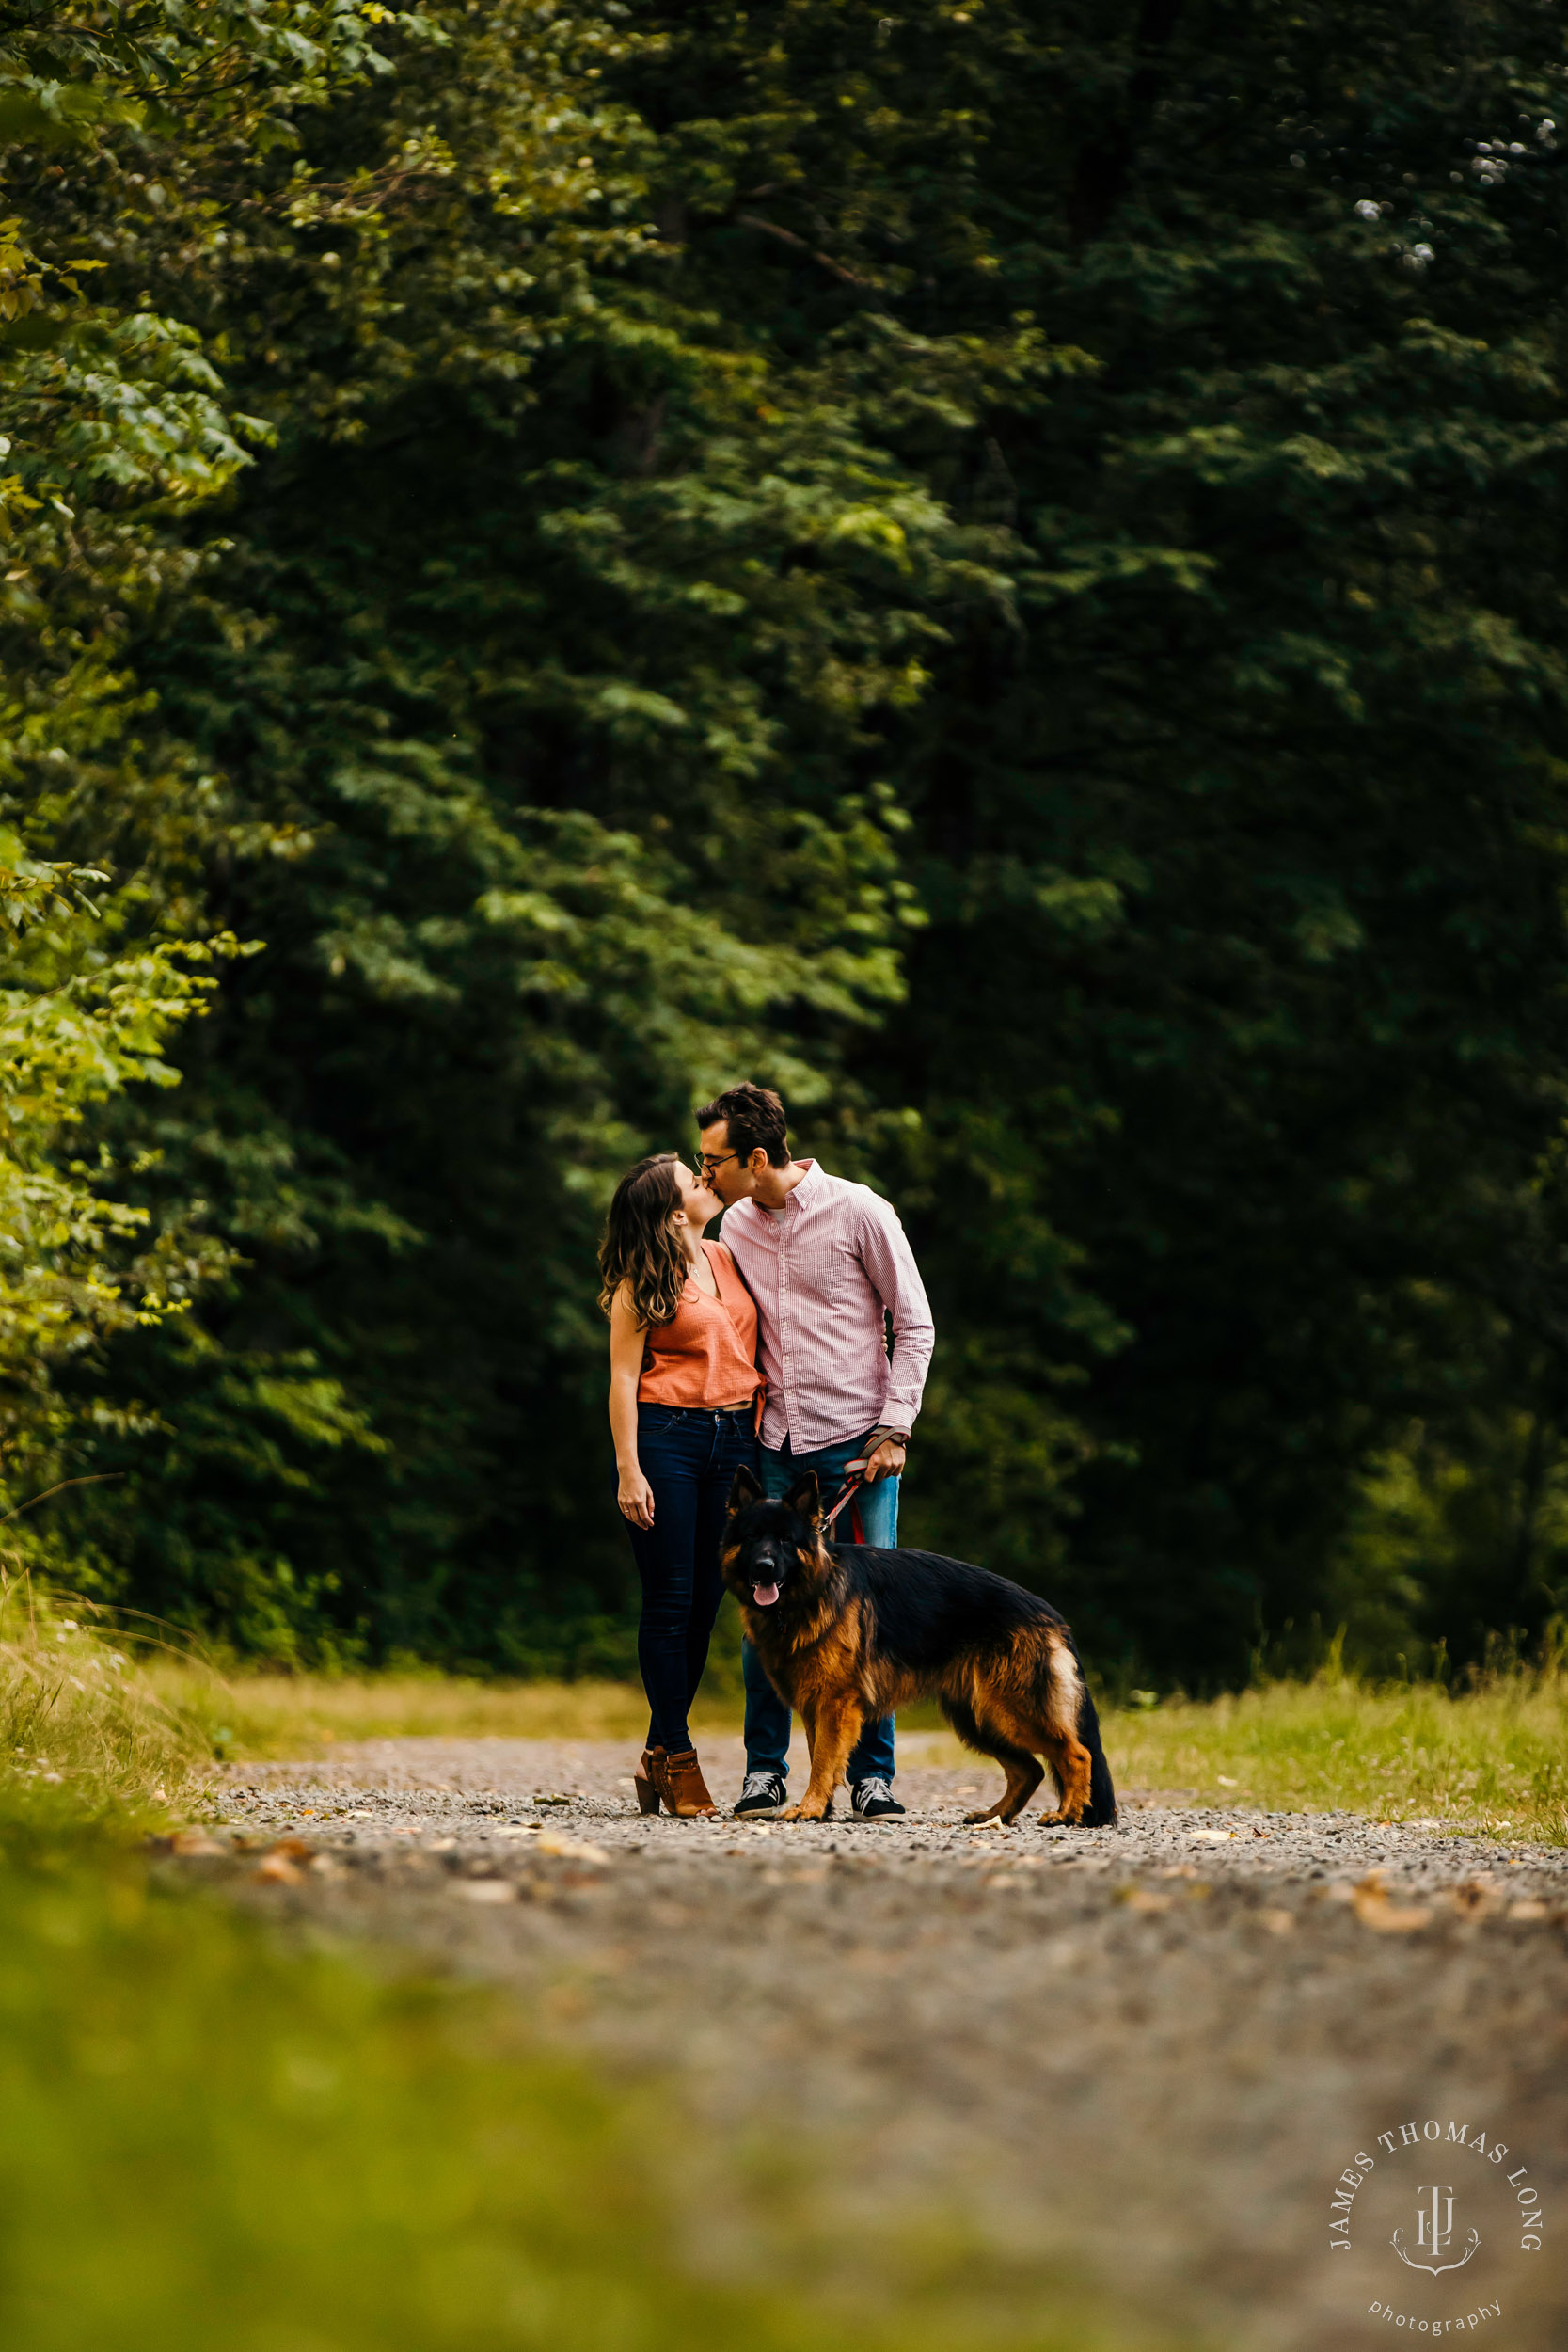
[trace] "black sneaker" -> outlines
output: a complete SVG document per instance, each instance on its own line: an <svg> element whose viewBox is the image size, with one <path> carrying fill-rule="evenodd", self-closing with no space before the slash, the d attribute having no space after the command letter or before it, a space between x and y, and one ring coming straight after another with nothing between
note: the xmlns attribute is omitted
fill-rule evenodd
<svg viewBox="0 0 1568 2352"><path fill-rule="evenodd" d="M870 1820L878 1820L905 1815L907 1809L894 1798L890 1781L878 1777L870 1777L853 1786L851 1792L852 1810L856 1816Z"/></svg>
<svg viewBox="0 0 1568 2352"><path fill-rule="evenodd" d="M734 1816L745 1818L777 1814L784 1807L787 1795L786 1785L782 1775L768 1772L747 1772L739 1800L734 1808Z"/></svg>

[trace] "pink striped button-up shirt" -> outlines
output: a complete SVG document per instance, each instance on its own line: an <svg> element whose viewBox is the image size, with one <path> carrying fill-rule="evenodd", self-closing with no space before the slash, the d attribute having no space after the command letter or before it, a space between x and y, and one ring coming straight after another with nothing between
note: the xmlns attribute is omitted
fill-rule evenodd
<svg viewBox="0 0 1568 2352"><path fill-rule="evenodd" d="M734 1204L724 1215L721 1232L759 1308L759 1360L768 1386L760 1436L765 1446L777 1450L788 1435L793 1453L802 1453L863 1436L880 1424L909 1429L918 1413L935 1339L930 1309L911 1250L895 1210L869 1187L828 1175L816 1162L804 1161L807 1174L791 1191L780 1217L750 1199ZM889 1361L884 1316L892 1320L893 1356Z"/></svg>

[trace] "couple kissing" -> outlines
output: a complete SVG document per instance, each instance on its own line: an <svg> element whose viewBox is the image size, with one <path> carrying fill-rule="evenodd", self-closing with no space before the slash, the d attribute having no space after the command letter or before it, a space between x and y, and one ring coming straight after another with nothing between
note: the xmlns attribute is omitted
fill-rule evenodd
<svg viewBox="0 0 1568 2352"><path fill-rule="evenodd" d="M790 1154L784 1108L776 1092L742 1083L699 1110L694 1167L672 1152L644 1158L616 1186L600 1255L601 1304L610 1322L610 1420L615 1448L618 1506L628 1529L642 1594L637 1650L651 1716L636 1783L640 1807L689 1817L716 1812L688 1727L722 1590L721 1545L737 1471L750 1472L767 1498L783 1499L812 1472L823 1496L836 1495L854 1466L864 1465L858 1502L866 1546L896 1546L900 1479L935 1341L929 1305L898 1216L878 1194ZM786 1806L791 1715L749 1639L743 1644L746 1772L736 1815L776 1815ZM894 1794L895 1726L890 1713L865 1723L843 1768L855 1814L873 1820L904 1812ZM705 1240L705 1229L723 1211L723 1241Z"/></svg>

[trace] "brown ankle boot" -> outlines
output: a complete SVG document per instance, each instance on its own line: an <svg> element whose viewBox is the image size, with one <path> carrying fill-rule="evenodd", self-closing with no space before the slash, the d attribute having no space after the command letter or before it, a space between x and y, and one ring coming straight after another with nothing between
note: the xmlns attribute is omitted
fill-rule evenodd
<svg viewBox="0 0 1568 2352"><path fill-rule="evenodd" d="M646 1816L657 1814L660 1801L657 1772L664 1760L665 1752L660 1749L649 1749L644 1751L634 1776L634 1787L640 1814Z"/></svg>
<svg viewBox="0 0 1568 2352"><path fill-rule="evenodd" d="M693 1818L717 1814L718 1809L705 1787L695 1749L668 1754L652 1759L657 1790L670 1812L681 1818Z"/></svg>

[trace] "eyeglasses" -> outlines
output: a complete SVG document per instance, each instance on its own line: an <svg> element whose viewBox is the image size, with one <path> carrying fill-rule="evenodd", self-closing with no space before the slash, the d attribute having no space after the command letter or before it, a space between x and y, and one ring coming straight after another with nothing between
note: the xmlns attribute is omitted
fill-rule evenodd
<svg viewBox="0 0 1568 2352"><path fill-rule="evenodd" d="M733 1151L720 1155L698 1154L698 1164L701 1174L705 1178L710 1176L729 1159L738 1159L740 1155Z"/></svg>

